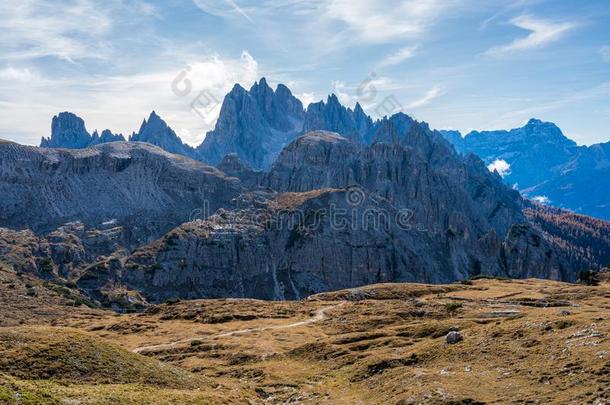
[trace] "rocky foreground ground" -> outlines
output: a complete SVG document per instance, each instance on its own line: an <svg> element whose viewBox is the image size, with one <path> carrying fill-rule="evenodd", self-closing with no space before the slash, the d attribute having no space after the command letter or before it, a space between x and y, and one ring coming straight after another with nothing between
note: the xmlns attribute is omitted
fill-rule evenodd
<svg viewBox="0 0 610 405"><path fill-rule="evenodd" d="M144 313L122 314L85 306L87 302L67 289L0 269L0 403L86 403L202 403L463 404L504 403L607 404L610 400L610 283L603 280L597 287L538 280L501 280L483 279L449 285L385 284L316 295L302 301L270 302L251 300L204 300L171 302L147 308Z"/></svg>

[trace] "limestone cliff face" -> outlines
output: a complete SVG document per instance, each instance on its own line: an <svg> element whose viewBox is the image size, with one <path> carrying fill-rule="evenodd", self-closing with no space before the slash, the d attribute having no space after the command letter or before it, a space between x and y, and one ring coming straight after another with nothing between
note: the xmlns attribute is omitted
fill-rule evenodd
<svg viewBox="0 0 610 405"><path fill-rule="evenodd" d="M239 85L235 85L231 92L224 99L218 120L213 131L208 132L203 142L197 149L202 160L213 165L218 165L227 154L235 153L246 166L256 169L263 169L269 167L283 146L301 132L304 112L301 102L293 96L285 86L278 86L274 92L263 78L248 91Z"/></svg>
<svg viewBox="0 0 610 405"><path fill-rule="evenodd" d="M188 223L177 228L158 241L135 251L125 262L122 272L123 280L129 287L141 291L150 301L160 301L174 297L253 297L267 299L298 299L317 292L384 281L423 281L438 282L455 278L443 271L440 260L418 254L426 245L435 243L427 235L400 227L393 220L377 226L373 223L378 214L395 216L398 212L387 202L372 196L356 208L349 203L349 190L327 190L279 195L257 209L233 211L221 211L207 220ZM332 211L349 210L350 214L343 217L334 217Z"/></svg>
<svg viewBox="0 0 610 405"><path fill-rule="evenodd" d="M95 224L116 219L141 218L139 226L144 227L149 223L154 228L167 231L172 227L189 220L192 211L210 204L211 212L224 205L239 192L238 179L229 179L218 170L178 155L173 155L146 143L113 142L99 145L92 148L75 150L38 148L18 145L13 143L0 143L0 193L3 197L0 207L0 227L27 228L39 231L51 230L64 223L75 220Z"/></svg>
<svg viewBox="0 0 610 405"><path fill-rule="evenodd" d="M542 277L557 279L573 279L563 266L569 262L557 253L556 247L552 246L527 224L513 225L506 238L498 238L493 230L471 243L464 242L464 235L459 235L459 222L451 223L452 240L418 227L415 219L399 216L403 213L386 200L372 194L364 194L361 204L353 205L353 188L347 189L325 189L302 193L287 193L277 195L259 205L251 202L248 209L230 211L222 210L206 220L183 224L160 239L137 250L125 259L118 268L110 262L91 270L84 277L89 281L93 274L115 274L114 279L104 278L96 288L105 289L108 284L120 283L143 294L149 302L160 302L172 298L221 297L250 297L264 299L299 299L315 293L374 283L407 281L430 283L450 282L482 274L517 278Z"/></svg>
<svg viewBox="0 0 610 405"><path fill-rule="evenodd" d="M292 191L302 192L327 187L341 188L358 185L370 193L384 198L398 209L412 209L414 220L437 245L424 248L426 256L440 259L445 277L467 277L481 273L520 277L540 277L572 280L575 275L565 271L572 264L558 247L545 242L541 232L527 227L527 237L516 237L515 226L528 223L522 211L523 202L519 194L503 185L500 177L489 172L481 160L472 155L463 158L455 153L448 143L424 124L418 123L405 116L399 115L383 121L377 131L372 145L363 147L335 134L315 132L304 135L286 147L264 180L264 185L281 192Z"/></svg>
<svg viewBox="0 0 610 405"><path fill-rule="evenodd" d="M272 167L265 177L263 184L274 190L282 192L286 191L299 192L329 187L345 187L357 183L352 173L348 169L346 174L342 169L358 155L359 146L336 133L324 131L314 131L298 138L285 147Z"/></svg>

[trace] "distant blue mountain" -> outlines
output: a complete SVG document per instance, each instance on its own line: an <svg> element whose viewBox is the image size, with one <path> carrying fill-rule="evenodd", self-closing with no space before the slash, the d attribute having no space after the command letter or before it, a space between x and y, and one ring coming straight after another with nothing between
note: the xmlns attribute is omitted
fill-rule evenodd
<svg viewBox="0 0 610 405"><path fill-rule="evenodd" d="M471 132L463 137L456 131L439 131L461 154L474 153L490 166L499 161L507 162L508 167L503 176L506 183L517 188L527 197L547 202L553 205L605 219L610 219L610 142L591 146L579 146L572 140L566 137L555 124L532 119L523 127L510 130Z"/></svg>
<svg viewBox="0 0 610 405"><path fill-rule="evenodd" d="M53 117L52 121L51 134L49 138L42 138L40 146L50 148L62 148L77 149L84 148L101 143L119 141L125 141L123 135L115 135L108 130L103 130L101 137L96 131L91 135L86 129L84 122L81 118L70 112L63 112Z"/></svg>

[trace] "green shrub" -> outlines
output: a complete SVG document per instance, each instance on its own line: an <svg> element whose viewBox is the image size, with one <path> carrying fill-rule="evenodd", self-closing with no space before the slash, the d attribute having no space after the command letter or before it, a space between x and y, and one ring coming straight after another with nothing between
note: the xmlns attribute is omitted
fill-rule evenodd
<svg viewBox="0 0 610 405"><path fill-rule="evenodd" d="M460 302L450 302L445 304L445 310L448 312L453 314L463 307L463 304Z"/></svg>

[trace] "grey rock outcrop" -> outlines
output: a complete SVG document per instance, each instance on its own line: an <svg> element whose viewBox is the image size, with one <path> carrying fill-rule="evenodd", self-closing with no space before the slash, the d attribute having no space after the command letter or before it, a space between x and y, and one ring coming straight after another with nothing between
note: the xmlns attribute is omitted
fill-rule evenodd
<svg viewBox="0 0 610 405"><path fill-rule="evenodd" d="M335 133L324 131L314 131L298 138L285 147L265 178L264 185L278 191L286 191L299 192L331 187L345 187L356 181L350 173L340 173L339 169L355 157L358 151L358 145Z"/></svg>
<svg viewBox="0 0 610 405"><path fill-rule="evenodd" d="M463 338L461 334L457 331L451 331L446 335L445 339L447 344L456 344L463 340Z"/></svg>
<svg viewBox="0 0 610 405"><path fill-rule="evenodd" d="M126 248L133 246L128 239L130 232L126 227L118 226L114 223L103 225L98 229L87 226L80 222L71 222L63 225L46 235L37 235L30 230L17 231L0 227L0 252L3 262L16 272L26 272L47 279L58 279L71 280L79 277L81 270L96 261L102 260L111 255L124 253Z"/></svg>
<svg viewBox="0 0 610 405"><path fill-rule="evenodd" d="M260 171L253 170L243 164L236 153L230 153L224 157L222 161L218 164L217 168L221 171L229 176L237 177L245 188L251 188L261 183L261 179L264 177L265 173Z"/></svg>
<svg viewBox="0 0 610 405"><path fill-rule="evenodd" d="M129 139L130 142L146 142L155 145L168 152L194 158L198 157L195 149L183 143L181 139L176 134L159 115L152 111L148 119L143 121L138 132L133 134Z"/></svg>
<svg viewBox="0 0 610 405"><path fill-rule="evenodd" d="M48 138L42 138L40 146L47 148L56 148L79 149L85 148L103 143L121 141L125 140L122 135L115 135L108 130L104 130L100 136L96 130L92 135L86 130L84 121L79 117L72 113L68 112L63 112L53 117L52 121L51 136Z"/></svg>

